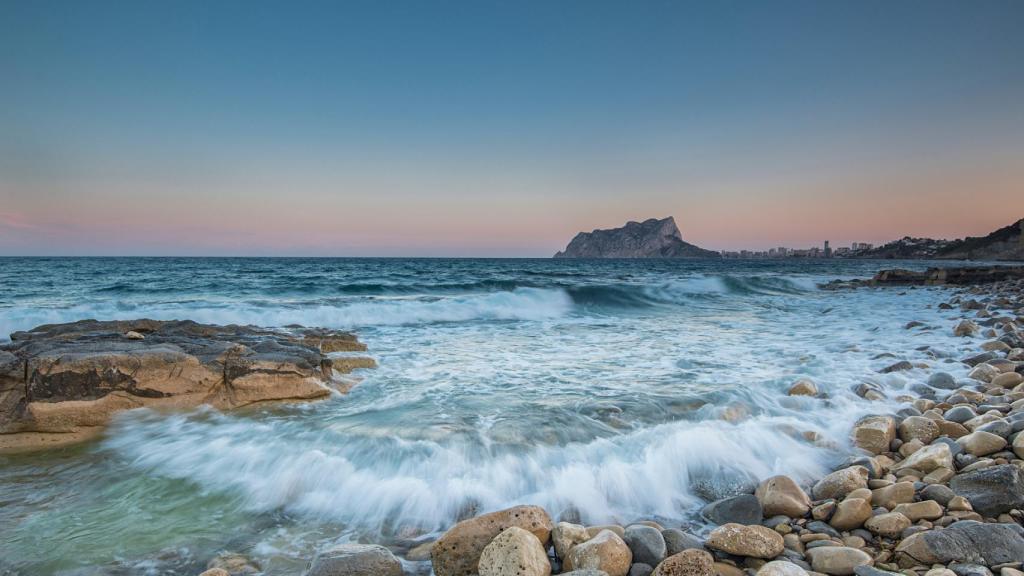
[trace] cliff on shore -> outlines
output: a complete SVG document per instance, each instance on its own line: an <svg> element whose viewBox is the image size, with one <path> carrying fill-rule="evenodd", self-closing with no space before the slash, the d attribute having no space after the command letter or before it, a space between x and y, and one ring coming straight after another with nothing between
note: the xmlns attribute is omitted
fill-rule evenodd
<svg viewBox="0 0 1024 576"><path fill-rule="evenodd" d="M621 228L595 230L577 234L564 250L555 254L553 258L721 258L719 252L703 249L684 241L673 217L668 217L660 220L651 218L643 222L630 221Z"/></svg>

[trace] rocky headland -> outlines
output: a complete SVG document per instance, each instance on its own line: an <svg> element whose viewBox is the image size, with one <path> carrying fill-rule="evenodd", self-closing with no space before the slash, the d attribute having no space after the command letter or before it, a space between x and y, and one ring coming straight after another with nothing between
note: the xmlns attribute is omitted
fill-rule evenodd
<svg viewBox="0 0 1024 576"><path fill-rule="evenodd" d="M649 219L642 222L629 222L620 228L608 229L598 229L591 232L581 232L574 237L564 250L555 254L553 258L721 258L720 253L700 248L684 241L673 217L669 217L662 219Z"/></svg>
<svg viewBox="0 0 1024 576"><path fill-rule="evenodd" d="M118 411L142 407L180 409L207 404L219 409L230 409L267 401L311 400L328 396L332 390L345 391L353 382L340 377L356 368L373 366L373 359L364 356L328 357L332 352L359 352L366 349L351 333L294 327L282 332L243 326L215 326L186 321L87 321L45 326L12 334L10 342L0 347L0 451L16 451L51 447L84 440L99 434Z"/></svg>
<svg viewBox="0 0 1024 576"><path fill-rule="evenodd" d="M803 484L784 474L762 479L755 487L739 488L704 507L702 517L714 527L702 537L679 527L642 519L627 525L584 525L576 511L555 519L541 507L524 505L464 519L436 538L426 537L399 545L339 544L321 552L310 564L305 576L358 576L432 573L438 576L546 576L557 574L584 576L1024 576L1024 278L949 288L949 298L939 306L954 316L946 327L909 323L906 330L946 330L977 343L977 353L959 360L971 370L965 379L934 369L927 380L910 387L913 393L890 398L891 391L865 382L853 390L866 404L893 399L903 404L897 411L883 410L860 419L849 433L856 454L817 481ZM814 381L803 378L793 382L788 394L820 398L822 411L830 405ZM217 558L202 576L227 576L244 573L227 570ZM901 360L880 371L888 373L932 366Z"/></svg>

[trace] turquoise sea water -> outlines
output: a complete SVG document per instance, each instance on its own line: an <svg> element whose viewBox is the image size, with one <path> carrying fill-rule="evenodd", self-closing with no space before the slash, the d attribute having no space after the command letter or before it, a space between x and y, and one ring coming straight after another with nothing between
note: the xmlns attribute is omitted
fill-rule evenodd
<svg viewBox="0 0 1024 576"><path fill-rule="evenodd" d="M219 551L241 552L257 560L268 574L298 574L317 549L340 539L384 542L401 550L443 529L464 514L522 503L542 504L553 514L580 514L587 523L653 518L701 529L696 513L705 501L733 487L779 472L808 481L851 453L847 433L856 417L879 408L856 397L849 389L868 379L899 395L929 376L925 369L882 375L876 371L900 358L922 361L960 376L962 368L945 360L962 354L967 344L951 337L951 314L935 307L949 295L943 289L819 291L817 282L870 275L883 266L922 267L927 264L860 261L632 261L368 259L0 259L0 335L54 321L143 317L276 326L295 324L354 329L379 363L350 394L312 404L255 408L226 414L203 408L171 415L140 410L122 414L102 439L81 446L36 455L0 457L0 574L195 574ZM784 391L800 375L814 378L828 399L788 398ZM903 329L910 320L925 321L926 328Z"/></svg>

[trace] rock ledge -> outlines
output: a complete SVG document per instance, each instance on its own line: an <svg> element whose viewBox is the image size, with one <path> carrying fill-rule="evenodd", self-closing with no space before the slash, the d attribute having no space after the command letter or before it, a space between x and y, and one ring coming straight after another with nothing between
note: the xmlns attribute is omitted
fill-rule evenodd
<svg viewBox="0 0 1024 576"><path fill-rule="evenodd" d="M206 404L225 410L265 401L308 400L327 397L333 389L346 392L353 382L335 377L358 368L375 366L371 357L329 358L328 352L360 352L366 349L351 333L294 326L282 332L238 325L218 326L186 321L157 321L144 319L131 321L106 321L86 320L66 324L46 325L11 335L11 342L0 346L0 451L16 451L50 447L88 439L101 431L116 412L136 407L185 408Z"/></svg>

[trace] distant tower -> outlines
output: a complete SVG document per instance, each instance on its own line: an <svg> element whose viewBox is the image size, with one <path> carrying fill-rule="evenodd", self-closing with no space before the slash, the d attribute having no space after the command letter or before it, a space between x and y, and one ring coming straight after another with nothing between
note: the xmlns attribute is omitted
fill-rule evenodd
<svg viewBox="0 0 1024 576"><path fill-rule="evenodd" d="M825 258L830 258L831 256L831 251L828 240L824 241L824 254Z"/></svg>

